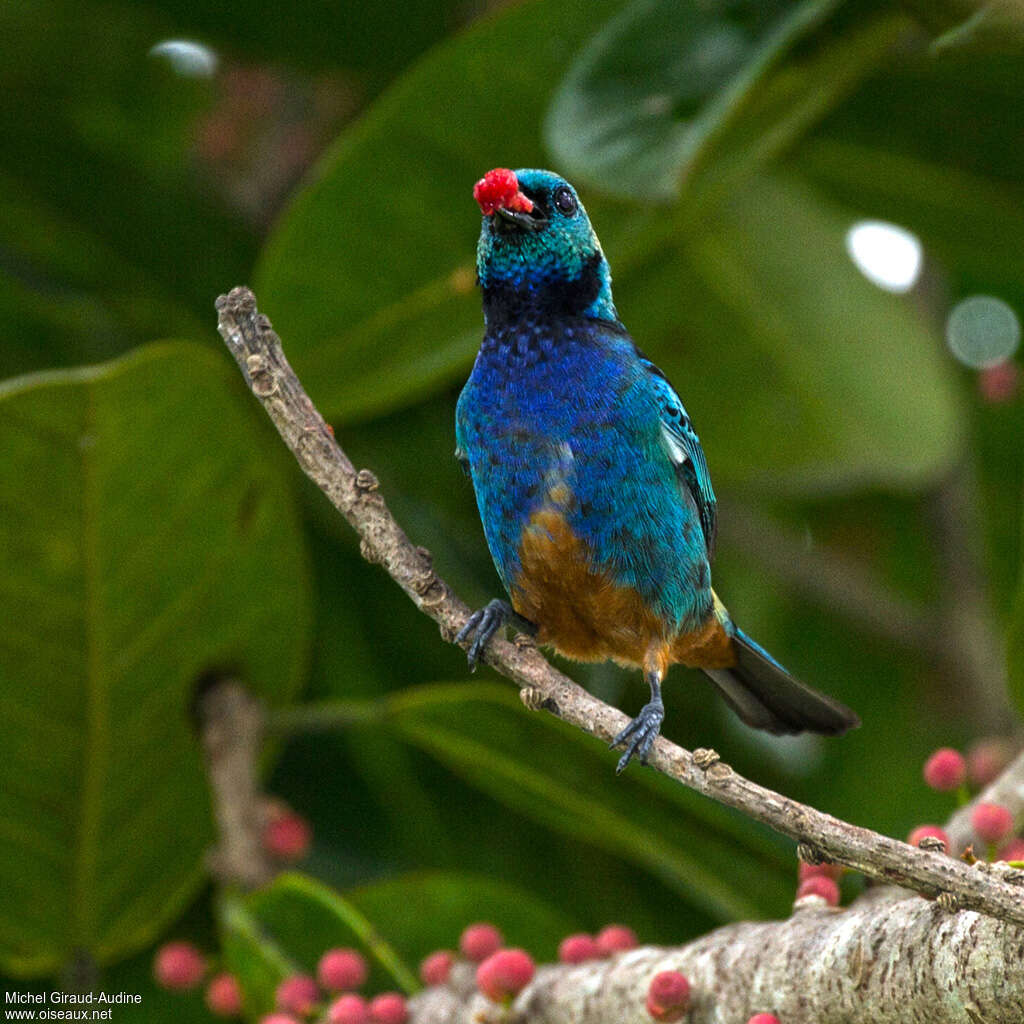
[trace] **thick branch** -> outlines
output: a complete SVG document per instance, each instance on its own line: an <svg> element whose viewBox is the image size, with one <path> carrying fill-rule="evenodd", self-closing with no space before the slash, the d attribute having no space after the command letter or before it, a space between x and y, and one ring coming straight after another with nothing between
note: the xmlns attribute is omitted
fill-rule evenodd
<svg viewBox="0 0 1024 1024"><path fill-rule="evenodd" d="M432 570L429 553L413 545L388 511L372 473L365 469L356 472L290 367L267 318L257 312L255 298L248 289L238 288L218 299L219 330L252 389L303 468L361 536L363 557L382 565L421 610L438 622L443 636L451 641L470 611ZM710 751L691 753L660 737L649 758L651 766L702 794L734 808L817 851L822 856L873 877L933 896L949 892L958 906L1024 925L1024 889L999 878L983 864L972 867L942 854L921 850L844 822L751 782L734 772ZM627 716L597 699L550 666L534 648L497 639L486 649L486 661L520 686L527 707L545 709L607 743L626 725Z"/></svg>
<svg viewBox="0 0 1024 1024"><path fill-rule="evenodd" d="M412 1000L412 1024L573 1024L620 1024L651 1019L642 1011L649 981L660 970L680 970L691 982L693 997L686 1024L730 1024L745 1021L756 1012L773 1012L786 1024L848 1024L852 1021L883 1021L887 1024L1017 1024L1024 1019L1024 929L970 912L949 915L937 905L889 890L867 895L845 910L829 909L819 900L803 901L787 921L726 925L681 948L643 947L604 961L542 967L505 1017L457 975L450 986L429 989Z"/></svg>

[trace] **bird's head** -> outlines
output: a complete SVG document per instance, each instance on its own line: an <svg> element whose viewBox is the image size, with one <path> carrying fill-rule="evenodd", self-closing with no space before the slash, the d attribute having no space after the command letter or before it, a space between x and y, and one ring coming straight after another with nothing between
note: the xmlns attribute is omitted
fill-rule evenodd
<svg viewBox="0 0 1024 1024"><path fill-rule="evenodd" d="M484 293L484 308L489 324L493 318L522 316L527 313L592 317L618 321L611 295L611 280L609 268L583 205L570 183L550 171L531 169L513 171L499 168L488 172L474 187L474 195L484 216L477 252L477 274Z"/></svg>

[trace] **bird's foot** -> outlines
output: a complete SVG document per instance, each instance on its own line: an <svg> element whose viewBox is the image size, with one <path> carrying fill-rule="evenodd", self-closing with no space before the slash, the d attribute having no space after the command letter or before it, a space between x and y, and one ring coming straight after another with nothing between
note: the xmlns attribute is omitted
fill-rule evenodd
<svg viewBox="0 0 1024 1024"><path fill-rule="evenodd" d="M461 644L472 636L472 640L467 650L467 658L470 670L474 671L484 650L494 634L516 617L510 604L500 599L494 599L483 608L478 610L471 615L455 638L455 643Z"/></svg>
<svg viewBox="0 0 1024 1024"><path fill-rule="evenodd" d="M648 755L655 740L659 735L665 712L662 700L658 697L653 699L644 706L639 713L611 742L610 748L614 748L623 744L627 744L625 751L618 762L615 774L620 774L626 767L634 756L638 757L641 764L646 764Z"/></svg>

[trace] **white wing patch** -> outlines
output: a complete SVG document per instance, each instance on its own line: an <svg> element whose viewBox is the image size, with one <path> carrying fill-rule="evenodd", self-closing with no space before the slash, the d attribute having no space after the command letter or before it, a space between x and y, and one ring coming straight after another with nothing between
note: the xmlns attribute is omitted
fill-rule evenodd
<svg viewBox="0 0 1024 1024"><path fill-rule="evenodd" d="M688 455L682 442L674 431L663 421L660 426L662 440L671 461L678 468L687 462Z"/></svg>

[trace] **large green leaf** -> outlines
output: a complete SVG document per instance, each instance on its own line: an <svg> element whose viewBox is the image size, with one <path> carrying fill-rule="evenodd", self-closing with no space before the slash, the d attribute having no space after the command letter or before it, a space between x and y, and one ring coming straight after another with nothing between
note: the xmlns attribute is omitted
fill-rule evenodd
<svg viewBox="0 0 1024 1024"><path fill-rule="evenodd" d="M712 185L718 193L793 142L878 63L908 22L905 16L884 7L827 0L764 3L757 0L719 0L706 4L681 4L671 0L635 0L598 32L578 57L552 101L544 133L551 150L570 172L616 193L648 199L672 199L681 188Z"/></svg>
<svg viewBox="0 0 1024 1024"><path fill-rule="evenodd" d="M550 828L620 857L661 881L693 905L718 918L747 917L779 909L778 899L790 876L772 843L719 807L650 772L637 771L614 780L610 755L602 746L549 716L527 713L509 687L459 684L434 684L397 693L387 703L387 724L410 742L434 756L470 784L493 796L497 801ZM756 890L750 886L750 877L758 877Z"/></svg>
<svg viewBox="0 0 1024 1024"><path fill-rule="evenodd" d="M262 305L288 344L289 358L326 415L349 419L378 412L435 390L468 364L480 337L481 317L474 287L473 243L480 222L470 189L483 172L495 165L521 166L542 161L538 126L547 94L595 18L613 9L610 0L538 0L506 8L436 48L383 95L361 122L345 133L319 166L317 175L283 216L262 255L254 278Z"/></svg>
<svg viewBox="0 0 1024 1024"><path fill-rule="evenodd" d="M655 255L629 266L619 277L629 298L618 305L626 323L638 323L633 334L676 384L699 431L714 479L776 490L832 491L857 485L921 486L946 469L962 448L961 414L951 367L934 332L908 300L879 290L860 275L844 251L844 236L852 219L791 178L762 176L742 186L701 229L680 232Z"/></svg>
<svg viewBox="0 0 1024 1024"><path fill-rule="evenodd" d="M470 922L483 919L498 923L508 945L526 946L545 959L553 958L559 941L574 928L574 922L563 913L531 893L501 880L500 873L485 877L454 872L430 871L416 873L363 886L348 892L348 898L371 920L378 923L411 960L417 960L438 948L454 948L462 929Z"/></svg>
<svg viewBox="0 0 1024 1024"><path fill-rule="evenodd" d="M198 346L168 342L96 368L35 375L0 388L0 543L6 568L0 582L0 612L7 623L0 638L0 938L0 965L18 975L53 971L79 950L107 963L153 939L198 889L212 829L198 741L188 716L196 681L210 669L236 672L273 703L293 695L304 667L309 623L307 567L284 474L266 428L232 365Z"/></svg>
<svg viewBox="0 0 1024 1024"><path fill-rule="evenodd" d="M852 4L842 0L718 0L700 5L672 0L635 0L596 34L574 63L552 101L544 135L553 154L573 174L616 193L669 200L685 185L690 193L710 185L719 194L793 142L880 61L910 20L888 5Z"/></svg>

